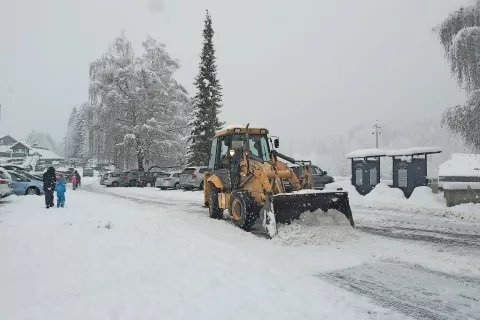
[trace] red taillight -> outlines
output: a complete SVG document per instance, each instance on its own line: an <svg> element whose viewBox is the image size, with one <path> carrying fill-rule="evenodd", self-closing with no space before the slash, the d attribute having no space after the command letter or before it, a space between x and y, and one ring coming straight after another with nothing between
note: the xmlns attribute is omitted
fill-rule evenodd
<svg viewBox="0 0 480 320"><path fill-rule="evenodd" d="M196 179L196 174L194 173L192 173L192 179Z"/></svg>
<svg viewBox="0 0 480 320"><path fill-rule="evenodd" d="M172 179L170 178L165 178L162 180L166 181L170 181Z"/></svg>
<svg viewBox="0 0 480 320"><path fill-rule="evenodd" d="M9 181L7 180L0 180L0 184L9 184Z"/></svg>
<svg viewBox="0 0 480 320"><path fill-rule="evenodd" d="M127 180L128 178L128 176L125 176L124 179Z"/></svg>

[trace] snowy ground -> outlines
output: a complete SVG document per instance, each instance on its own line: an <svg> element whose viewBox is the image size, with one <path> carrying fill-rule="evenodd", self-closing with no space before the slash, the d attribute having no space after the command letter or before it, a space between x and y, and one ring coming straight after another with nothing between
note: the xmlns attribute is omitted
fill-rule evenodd
<svg viewBox="0 0 480 320"><path fill-rule="evenodd" d="M474 237L480 230L473 220L461 225L459 221L437 217L430 225L424 215L414 216L411 211L400 212L353 206L358 229L330 225L334 220L326 216L319 225L310 215L295 225L280 227L278 238L273 240L235 228L228 219L221 221L209 219L202 205L202 192L162 191L157 189L107 188L99 186L95 179L84 178L82 189L75 191L67 190L67 208L45 210L41 197L11 197L0 204L0 319L243 319L410 319L472 319L479 318L480 274L480 240ZM427 227L437 236L450 226L459 227L451 233L473 236L467 242L447 245L413 237L397 237L364 229L372 225L376 228L411 225L414 233ZM438 299L448 307L439 308ZM384 276L394 272L396 277ZM415 272L398 272L407 269ZM399 286L400 282L412 285Z"/></svg>

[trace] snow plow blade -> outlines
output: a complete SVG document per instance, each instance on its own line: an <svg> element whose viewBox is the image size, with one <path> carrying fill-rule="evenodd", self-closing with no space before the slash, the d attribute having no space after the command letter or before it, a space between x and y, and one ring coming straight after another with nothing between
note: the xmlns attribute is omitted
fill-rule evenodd
<svg viewBox="0 0 480 320"><path fill-rule="evenodd" d="M299 219L301 214L305 212L313 212L320 209L324 212L331 210L337 210L345 215L353 228L354 226L354 222L348 196L348 192L344 191L311 191L313 192L301 193L278 194L273 196L273 209L277 223L289 224L294 220Z"/></svg>

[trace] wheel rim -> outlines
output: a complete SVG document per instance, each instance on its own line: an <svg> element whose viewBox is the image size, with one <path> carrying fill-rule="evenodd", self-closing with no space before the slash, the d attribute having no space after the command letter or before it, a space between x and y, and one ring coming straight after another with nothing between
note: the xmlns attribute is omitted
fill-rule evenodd
<svg viewBox="0 0 480 320"><path fill-rule="evenodd" d="M28 190L28 195L35 195L36 194L36 190L32 188Z"/></svg>
<svg viewBox="0 0 480 320"><path fill-rule="evenodd" d="M147 183L146 185L147 187L151 187L151 183Z"/></svg>
<svg viewBox="0 0 480 320"><path fill-rule="evenodd" d="M231 210L233 218L237 221L240 220L241 217L242 205L240 201L241 200L236 199L232 201Z"/></svg>

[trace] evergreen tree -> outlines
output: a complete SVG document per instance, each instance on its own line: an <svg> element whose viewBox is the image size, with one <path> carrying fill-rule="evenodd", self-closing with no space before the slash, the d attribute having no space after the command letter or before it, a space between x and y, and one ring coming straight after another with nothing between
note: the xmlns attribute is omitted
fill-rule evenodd
<svg viewBox="0 0 480 320"><path fill-rule="evenodd" d="M203 47L199 69L199 73L195 80L195 85L197 89L197 93L194 99L194 120L190 124L192 130L189 139L190 144L188 158L189 165L207 165L211 146L211 140L217 131L224 125L219 121L218 116L220 112L222 97L221 90L222 88L218 81L217 76L215 52L213 44L213 33L211 17L207 9L203 34L204 38Z"/></svg>

